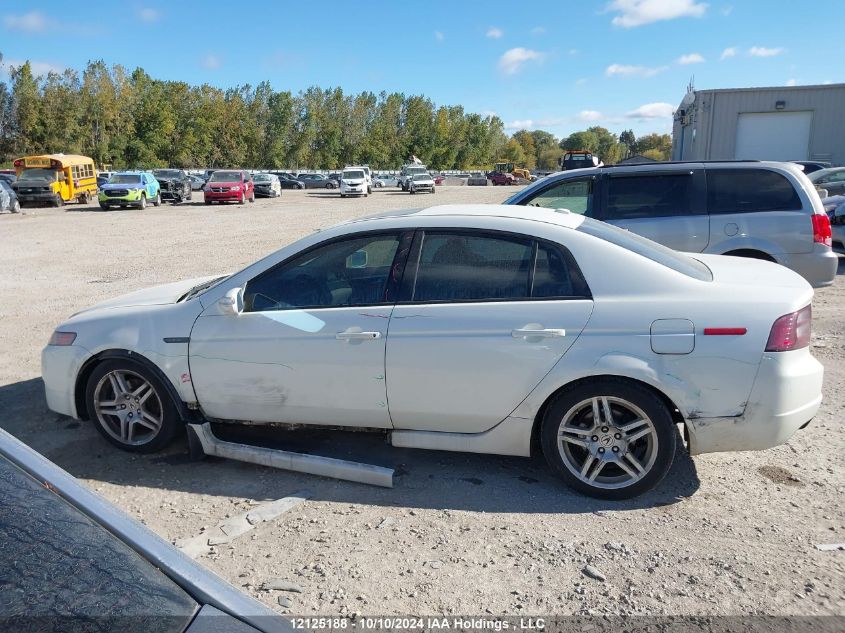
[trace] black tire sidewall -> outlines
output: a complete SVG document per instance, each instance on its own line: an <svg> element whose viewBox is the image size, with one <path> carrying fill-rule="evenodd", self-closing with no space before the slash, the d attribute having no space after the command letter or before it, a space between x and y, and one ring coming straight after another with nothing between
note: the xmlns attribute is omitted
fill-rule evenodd
<svg viewBox="0 0 845 633"><path fill-rule="evenodd" d="M89 418L96 428L106 440L117 447L129 452L146 453L154 453L164 448L173 438L181 427L182 423L169 391L158 376L142 364L129 359L117 359L105 361L96 366L90 375L85 390L85 403ZM154 387L162 405L162 424L157 436L150 441L142 445L127 445L114 438L102 427L95 413L93 404L95 387L103 376L116 369L120 369L132 371L140 375Z"/></svg>
<svg viewBox="0 0 845 633"><path fill-rule="evenodd" d="M638 496L657 486L671 467L675 455L677 432L670 413L661 399L647 388L627 381L611 379L599 379L563 389L548 406L541 422L541 443L544 456L552 471L573 489L592 497L609 500L623 500ZM655 462L647 475L630 486L618 489L604 489L591 486L578 479L564 464L557 445L559 426L564 414L579 402L594 396L613 396L629 401L644 411L652 421L657 432L658 452Z"/></svg>

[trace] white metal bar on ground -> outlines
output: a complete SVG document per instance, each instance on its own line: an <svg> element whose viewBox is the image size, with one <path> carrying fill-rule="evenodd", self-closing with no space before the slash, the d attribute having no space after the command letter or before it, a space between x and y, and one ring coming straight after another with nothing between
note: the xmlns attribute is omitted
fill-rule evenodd
<svg viewBox="0 0 845 633"><path fill-rule="evenodd" d="M350 461L243 444L221 440L214 435L208 422L189 425L199 439L205 454L281 469L385 487L393 488L394 469Z"/></svg>

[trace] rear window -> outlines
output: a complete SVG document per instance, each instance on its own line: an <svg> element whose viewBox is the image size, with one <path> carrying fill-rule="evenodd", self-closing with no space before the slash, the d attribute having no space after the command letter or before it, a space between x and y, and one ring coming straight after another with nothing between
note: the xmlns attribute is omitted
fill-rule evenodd
<svg viewBox="0 0 845 633"><path fill-rule="evenodd" d="M693 209L694 179L689 172L677 174L659 174L613 177L607 179L607 205L604 212L606 220L619 220L690 215Z"/></svg>
<svg viewBox="0 0 845 633"><path fill-rule="evenodd" d="M760 169L706 169L708 191L707 200L709 214L744 213L774 211L799 210L803 207L793 186L787 178L776 172Z"/></svg>
<svg viewBox="0 0 845 633"><path fill-rule="evenodd" d="M619 246L694 279L702 281L712 281L713 277L709 268L701 262L689 256L664 246L634 233L609 224L591 219L586 217L577 230Z"/></svg>

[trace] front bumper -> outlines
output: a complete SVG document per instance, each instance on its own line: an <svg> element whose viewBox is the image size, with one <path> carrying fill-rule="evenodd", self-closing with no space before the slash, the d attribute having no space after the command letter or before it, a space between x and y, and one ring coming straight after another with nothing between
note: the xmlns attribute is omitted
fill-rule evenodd
<svg viewBox="0 0 845 633"><path fill-rule="evenodd" d="M811 354L808 347L800 350L764 354L744 412L741 416L722 418L695 418L688 420L690 451L692 455L713 452L752 450L762 450L785 443L795 432L811 420L819 409L822 399L823 367Z"/></svg>
<svg viewBox="0 0 845 633"><path fill-rule="evenodd" d="M160 192L161 199L166 201L173 200L179 200L186 199L189 194L185 192L175 189L171 190L162 188Z"/></svg>
<svg viewBox="0 0 845 633"><path fill-rule="evenodd" d="M261 187L255 186L254 192L256 196L265 197L275 197L281 193L270 187Z"/></svg>
<svg viewBox="0 0 845 633"><path fill-rule="evenodd" d="M114 203L117 204L136 203L140 202L142 191L140 190L130 190L127 195L115 196L110 195L108 191L99 191L98 198L99 202L103 204L110 204Z"/></svg>
<svg viewBox="0 0 845 633"><path fill-rule="evenodd" d="M51 205L60 202L62 198L57 194L52 192L22 193L16 191L16 193L18 200L21 205L32 204L47 204Z"/></svg>
<svg viewBox="0 0 845 633"><path fill-rule="evenodd" d="M362 184L360 185L341 185L340 189L340 193L344 195L363 195L367 193L367 189L366 185Z"/></svg>
<svg viewBox="0 0 845 633"><path fill-rule="evenodd" d="M64 346L54 346L48 345L42 351L41 357L42 375L48 408L57 413L77 418L79 417L76 407L75 396L75 387L76 377L85 360L89 359L90 353L84 348L76 345Z"/></svg>
<svg viewBox="0 0 845 633"><path fill-rule="evenodd" d="M239 201L242 194L245 195L243 191L213 192L204 192L205 200L210 201Z"/></svg>
<svg viewBox="0 0 845 633"><path fill-rule="evenodd" d="M411 187L411 189L416 192L433 192L434 190L434 185L415 185Z"/></svg>

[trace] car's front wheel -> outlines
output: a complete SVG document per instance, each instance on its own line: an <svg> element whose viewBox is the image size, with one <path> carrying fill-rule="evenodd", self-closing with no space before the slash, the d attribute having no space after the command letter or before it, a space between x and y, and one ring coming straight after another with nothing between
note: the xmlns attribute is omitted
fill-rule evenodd
<svg viewBox="0 0 845 633"><path fill-rule="evenodd" d="M157 207L158 206L160 206L162 201L160 191L159 194L158 192L153 200L153 205Z"/></svg>
<svg viewBox="0 0 845 633"><path fill-rule="evenodd" d="M670 412L660 398L644 386L612 379L598 379L563 389L548 407L542 421L541 434L543 453L552 470L574 489L593 497L616 500L632 498L649 490L658 484L669 470L675 454L676 433Z"/></svg>
<svg viewBox="0 0 845 633"><path fill-rule="evenodd" d="M127 451L148 453L160 450L171 440L181 425L178 413L171 398L162 382L147 368L130 360L120 360L105 361L94 369L88 380L86 390L86 400L89 416L101 434L112 444Z"/></svg>

